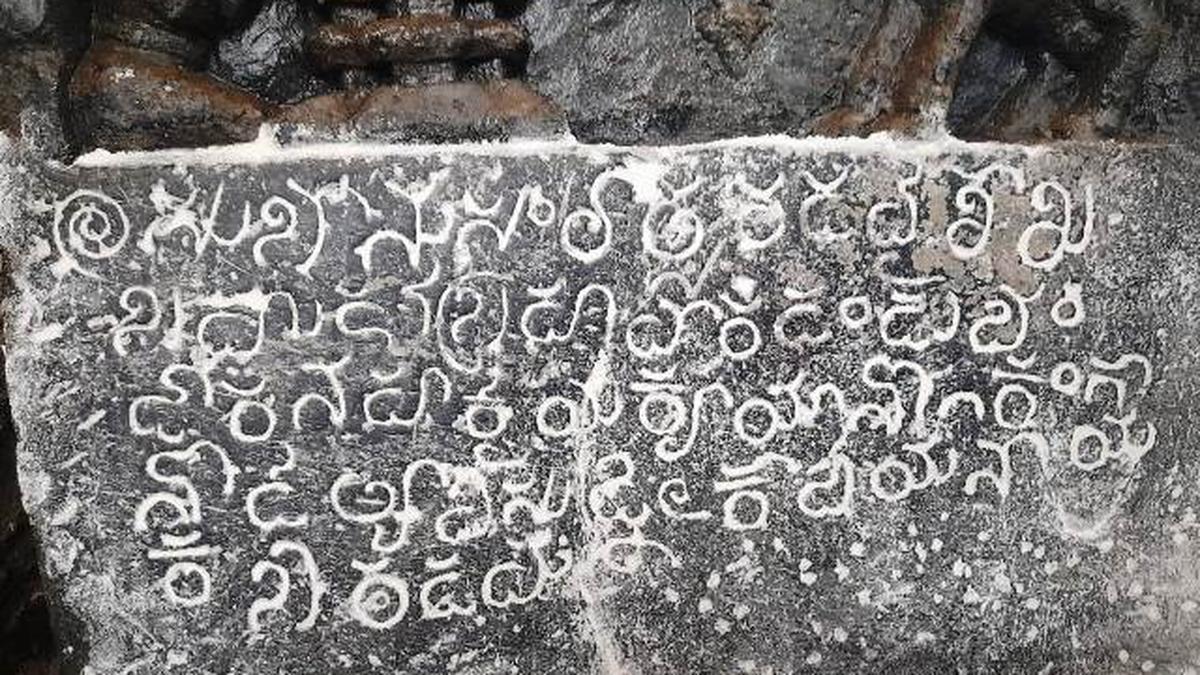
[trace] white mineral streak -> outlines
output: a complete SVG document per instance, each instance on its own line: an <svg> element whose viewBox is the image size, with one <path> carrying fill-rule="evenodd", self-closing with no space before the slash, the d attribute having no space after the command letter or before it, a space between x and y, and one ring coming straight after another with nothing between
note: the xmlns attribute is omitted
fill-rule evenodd
<svg viewBox="0 0 1200 675"><path fill-rule="evenodd" d="M4 132L0 130L0 227L7 229L13 225L19 211L19 200L16 193L14 180L18 165L16 155L16 145Z"/></svg>
<svg viewBox="0 0 1200 675"><path fill-rule="evenodd" d="M152 166L204 166L277 164L308 160L328 161L457 154L511 157L573 154L601 158L616 153L626 153L649 161L660 160L699 150L764 149L787 153L844 153L850 156L902 156L915 158L936 157L954 153L1015 153L1027 157L1035 157L1055 147L1047 144L1034 146L985 142L967 142L945 134L921 139L903 138L884 132L861 138L811 136L802 138L780 135L735 138L701 143L669 146L623 146L607 144L583 144L568 135L557 139L518 139L501 142L479 142L456 144L395 144L360 142L293 144L281 144L274 128L264 124L256 140L247 143L201 148L113 152L99 148L77 158L74 165L86 168L126 168Z"/></svg>
<svg viewBox="0 0 1200 675"><path fill-rule="evenodd" d="M601 557L604 534L587 509L580 508L584 523L583 534L586 539L584 546L585 554L572 572L571 579L574 583L573 592L578 595L583 604L583 616L578 619L577 630L585 640L593 644L596 650L596 666L600 675L637 675L637 666L626 660L614 632L619 620L609 615L602 605L606 594ZM578 477L575 498L578 504L587 504L589 499L586 477L597 463L595 437L597 424L593 423L571 439L570 444L575 450L575 465ZM601 352L583 387L583 400L600 401L612 377L609 354Z"/></svg>

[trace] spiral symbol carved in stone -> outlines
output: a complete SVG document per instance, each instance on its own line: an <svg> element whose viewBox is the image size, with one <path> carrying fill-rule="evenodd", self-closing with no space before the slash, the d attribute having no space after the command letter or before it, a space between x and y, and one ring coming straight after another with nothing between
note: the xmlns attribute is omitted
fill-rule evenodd
<svg viewBox="0 0 1200 675"><path fill-rule="evenodd" d="M123 248L130 235L130 227L128 219L120 204L103 193L92 190L78 190L56 204L54 232L55 243L60 255L70 268L88 274L80 265L80 260L98 261L111 258Z"/></svg>

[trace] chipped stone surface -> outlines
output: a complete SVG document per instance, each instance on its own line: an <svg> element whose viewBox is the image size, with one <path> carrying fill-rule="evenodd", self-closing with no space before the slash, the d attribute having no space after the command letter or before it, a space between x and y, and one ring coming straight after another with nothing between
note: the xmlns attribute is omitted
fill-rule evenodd
<svg viewBox="0 0 1200 675"><path fill-rule="evenodd" d="M16 282L6 334L24 499L38 530L70 668L106 673L757 672L858 671L1181 672L1197 659L1197 381L1200 236L1195 230L1197 154L1183 147L1062 146L1041 148L849 141L765 139L649 151L554 144L391 149L284 150L240 164L219 153L150 154L12 174L26 202L3 231Z"/></svg>

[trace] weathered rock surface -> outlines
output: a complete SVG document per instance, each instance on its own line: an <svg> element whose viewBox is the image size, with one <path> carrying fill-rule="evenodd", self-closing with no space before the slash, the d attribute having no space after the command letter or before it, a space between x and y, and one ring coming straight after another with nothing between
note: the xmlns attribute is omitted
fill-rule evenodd
<svg viewBox="0 0 1200 675"><path fill-rule="evenodd" d="M64 80L87 42L86 31L90 16L90 3L80 3L67 0L9 0L0 2L0 73L5 85L0 91L0 131L49 157L65 158L70 155L71 132L64 119L62 107Z"/></svg>
<svg viewBox="0 0 1200 675"><path fill-rule="evenodd" d="M596 2L533 1L526 3L499 3L491 14L529 31L529 62L504 75L526 76L530 85L562 109L576 138L589 142L664 143L706 140L765 133L805 133L816 128L850 98L848 90L863 89L853 105L861 114L887 104L883 91L905 89L903 99L924 99L923 92L939 86L932 73L904 64L921 61L922 7L956 7L954 0L878 2L770 2L766 0L600 0ZM1091 128L1074 117L1081 92L1095 76L1066 66L1070 53L1085 64L1116 62L1127 40L1081 29L1077 42L1050 29L1052 11L1031 0L994 1L975 4L1032 7L1018 23L998 16L964 39L951 90L916 116L893 110L863 128L823 129L826 135L884 129L918 132L913 124L948 129L963 138L1036 140L1051 136L1083 138ZM199 71L214 78L207 89L231 83L262 99L245 117L258 117L257 109L325 95L347 96L337 76L314 67L323 55L304 53L305 38L328 30L365 31L326 25L320 11L308 4L279 0L236 5L262 9L243 29L204 27L201 54L218 41ZM1051 1L1050 5L1109 7L1141 4L1158 9L1163 32L1152 67L1137 77L1136 95L1117 123L1099 125L1116 137L1194 139L1200 129L1200 6L1193 0ZM89 40L89 0L46 0L44 24L28 28L41 3L8 0L9 17L0 8L0 30L37 42L49 35L47 25L68 27L53 39L72 46L60 57L60 76L67 77L80 56L73 45ZM153 120L177 142L202 143L209 134L186 134L196 117L222 119L182 94L179 114L173 114L174 100L156 94L172 84L150 77L135 87L125 79L110 86L118 100L139 100L139 116ZM359 62L399 56L412 59L414 45L425 44L430 54L478 56L466 28L484 3L463 8L467 23L426 26L394 45L376 44L365 53L341 55ZM89 140L98 117L84 114L68 122L66 140L111 147L161 147L134 114L98 93L77 106L109 105L109 117L134 131ZM436 64L441 77L426 78L403 67L360 69L366 83L420 84L427 80L494 79L495 63L477 72L466 63ZM37 108L34 114L57 118L57 104L44 104L45 97L16 93L0 94L0 125L18 128L3 108ZM420 119L398 134L391 125L376 125L372 130L394 142L419 134ZM515 26L495 44L481 46L523 56ZM210 124L233 141L246 138L242 125ZM123 35L137 34L139 42L156 38L143 27L125 27ZM29 65L23 60L0 68L25 78ZM868 50L868 85L853 71ZM436 2L413 6L422 11L450 6ZM402 100L393 118L410 113ZM474 122L461 137L478 135ZM107 30L122 22L99 21ZM166 2L168 9L194 5ZM139 0L121 7L148 7Z"/></svg>
<svg viewBox="0 0 1200 675"><path fill-rule="evenodd" d="M1037 149L959 144L762 140L656 151L549 145L343 149L330 159L302 149L245 154L247 165L219 153L140 155L20 174L27 201L3 232L16 272L6 338L24 498L38 531L70 668L152 673L723 672L1182 671L1200 661L1195 394L1200 375L1200 234L1194 229L1199 155L1187 147L1082 145Z"/></svg>
<svg viewBox="0 0 1200 675"><path fill-rule="evenodd" d="M288 0L275 0L267 3L253 22L242 31L223 40L215 51L210 68L217 77L259 93L270 101L294 101L316 93L324 93L329 87L306 63L303 48L305 33L314 28L299 4Z"/></svg>
<svg viewBox="0 0 1200 675"><path fill-rule="evenodd" d="M770 8L759 2L716 3L705 0L678 2L637 2L617 1L574 3L533 1L524 16L534 46L528 68L530 80L567 111L574 134L581 139L622 143L655 143L781 132L799 133L822 111L834 106L852 59L869 34L879 3L859 0L832 2L775 2ZM744 5L739 16L719 11L725 5Z"/></svg>
<svg viewBox="0 0 1200 675"><path fill-rule="evenodd" d="M194 147L252 140L257 136L269 109L266 103L250 93L184 67L171 58L116 43L104 42L93 45L75 71L69 87L75 124L84 130L84 147L145 148Z"/></svg>
<svg viewBox="0 0 1200 675"><path fill-rule="evenodd" d="M524 62L530 47L527 36L513 23L501 20L473 19L434 14L410 14L380 18L364 24L327 24L315 31L309 39L309 50L316 65L325 70L366 67L399 62L412 63L502 60Z"/></svg>
<svg viewBox="0 0 1200 675"><path fill-rule="evenodd" d="M69 136L60 111L60 84L64 71L82 49L83 27L87 25L89 14L88 3L53 0L0 0L0 77L5 85L0 90L0 214L12 195L4 178L11 138L46 157L68 157ZM11 434L6 398L0 408L0 672L29 675L53 672L54 646L47 615L47 606L39 581L35 540L21 505L16 476L15 437Z"/></svg>
<svg viewBox="0 0 1200 675"><path fill-rule="evenodd" d="M368 138L420 143L562 136L567 129L560 110L519 80L499 80L488 82L450 82L420 86L384 86L316 96L293 105L282 107L272 120L288 138L310 140L350 140Z"/></svg>
<svg viewBox="0 0 1200 675"><path fill-rule="evenodd" d="M0 35L11 37L31 33L39 27L45 18L45 0L0 0Z"/></svg>
<svg viewBox="0 0 1200 675"><path fill-rule="evenodd" d="M1055 116L1068 111L1088 76L1071 72L1050 52L1081 48L1086 35L1049 35L1057 5L1079 5L1088 13L1135 2L955 2L951 0L896 1L772 2L765 0L687 0L676 2L613 0L579 3L533 0L523 18L534 44L528 71L532 83L567 111L574 134L583 140L633 143L706 140L758 133L803 133L839 106L858 74L852 72L864 49L872 52L865 78L878 80L854 106L866 113L899 80L911 79L907 94L920 98L939 84L922 67L923 51L906 61L904 54L914 42L926 39L920 19L924 7L1006 6L1020 4L1031 8L1016 31L999 16L965 38L961 57L952 60L961 76L949 83L954 90L919 122L947 128L961 137L980 139L1038 139L1051 134ZM1157 8L1167 29L1154 66L1146 74L1126 118L1110 132L1118 136L1195 137L1200 130L1200 49L1195 38L1200 32L1200 6L1192 0L1144 1L1144 6ZM1117 60L1125 40L1104 35L1107 47L1087 57L1088 64ZM885 119L875 128L913 131Z"/></svg>

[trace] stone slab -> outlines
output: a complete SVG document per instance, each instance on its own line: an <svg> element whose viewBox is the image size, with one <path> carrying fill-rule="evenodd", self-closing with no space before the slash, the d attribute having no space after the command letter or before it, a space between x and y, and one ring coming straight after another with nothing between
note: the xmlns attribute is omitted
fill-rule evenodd
<svg viewBox="0 0 1200 675"><path fill-rule="evenodd" d="M39 534L68 669L102 673L385 673L976 672L1182 672L1200 658L1197 535L1200 236L1196 230L1197 152L1181 146L1014 146L771 139L646 150L568 145L302 148L91 157L72 168L29 164L5 172L4 240L13 284L5 336L24 497Z"/></svg>

